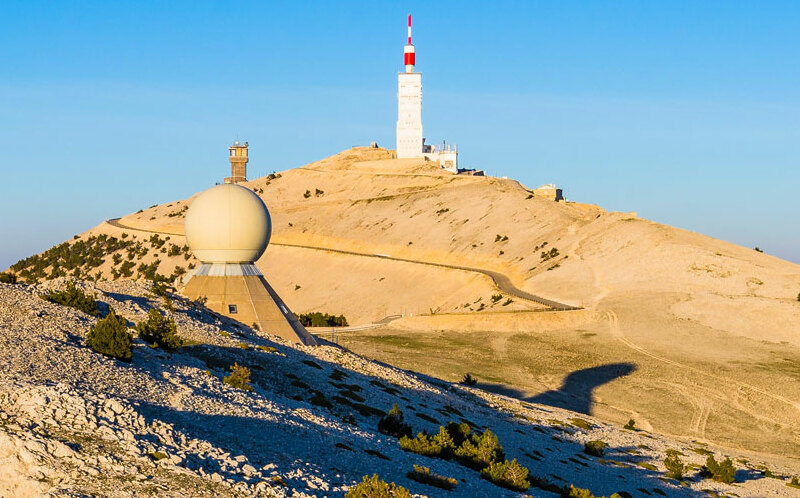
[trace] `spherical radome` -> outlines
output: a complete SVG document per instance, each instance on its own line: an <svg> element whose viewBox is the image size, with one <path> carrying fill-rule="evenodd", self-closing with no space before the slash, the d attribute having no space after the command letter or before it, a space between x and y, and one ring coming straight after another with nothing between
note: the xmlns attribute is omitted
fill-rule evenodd
<svg viewBox="0 0 800 498"><path fill-rule="evenodd" d="M269 212L261 198L247 188L233 184L223 184L212 187L198 195L190 205L185 218L185 233L188 245L195 256L203 263L245 263L254 262L262 255L268 244L271 233L271 220Z"/></svg>

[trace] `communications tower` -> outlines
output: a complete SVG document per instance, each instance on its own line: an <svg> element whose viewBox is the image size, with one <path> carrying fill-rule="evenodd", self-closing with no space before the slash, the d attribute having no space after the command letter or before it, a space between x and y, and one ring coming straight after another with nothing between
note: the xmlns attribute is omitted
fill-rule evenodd
<svg viewBox="0 0 800 498"><path fill-rule="evenodd" d="M411 30L411 15L408 15L408 36L407 43L404 48L404 58L405 72L398 73L398 114L396 138L397 158L414 158L423 157L422 99L421 73L414 73L415 59L415 48L412 43Z"/></svg>

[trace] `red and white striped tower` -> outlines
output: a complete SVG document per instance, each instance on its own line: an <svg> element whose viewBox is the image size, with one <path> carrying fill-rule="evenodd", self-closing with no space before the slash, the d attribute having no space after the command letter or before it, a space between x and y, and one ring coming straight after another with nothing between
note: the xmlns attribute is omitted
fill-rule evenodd
<svg viewBox="0 0 800 498"><path fill-rule="evenodd" d="M411 15L408 15L408 42L404 48L404 58L405 72L398 73L398 114L396 144L398 158L416 158L423 157L422 97L421 73L414 73L415 59L415 49L411 41Z"/></svg>
<svg viewBox="0 0 800 498"><path fill-rule="evenodd" d="M413 73L414 69L415 61L415 48L412 43L411 24L411 16L409 13L408 18L408 41L404 48L404 63L407 73Z"/></svg>

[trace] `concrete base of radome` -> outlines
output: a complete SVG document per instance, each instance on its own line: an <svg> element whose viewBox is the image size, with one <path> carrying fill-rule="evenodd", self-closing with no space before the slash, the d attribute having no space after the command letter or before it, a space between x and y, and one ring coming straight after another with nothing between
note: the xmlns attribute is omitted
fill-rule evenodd
<svg viewBox="0 0 800 498"><path fill-rule="evenodd" d="M316 345L317 341L303 326L257 269L256 272L242 271L199 271L191 276L181 292L191 300L203 299L207 308L249 326L257 325L260 331L276 335L286 340L306 345ZM206 268L206 270L213 270L216 268Z"/></svg>

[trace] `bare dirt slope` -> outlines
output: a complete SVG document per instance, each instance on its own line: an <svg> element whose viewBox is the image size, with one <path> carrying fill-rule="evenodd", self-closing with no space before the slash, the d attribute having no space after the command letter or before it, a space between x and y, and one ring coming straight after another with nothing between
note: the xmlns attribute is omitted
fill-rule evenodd
<svg viewBox="0 0 800 498"><path fill-rule="evenodd" d="M555 202L533 196L529 189L513 180L451 175L424 161L391 159L391 150L355 148L323 160L247 183L265 200L273 216L273 242L258 265L295 312L320 311L345 314L352 324L366 323L394 314L431 315L408 317L385 328L349 335L350 346L380 359L454 380L467 370L475 372L491 387L513 388L516 396L532 398L555 391L575 373L609 365L631 365L590 388L565 394L590 399L586 411L620 423L632 417L655 430L793 458L800 437L800 302L800 266L746 248L588 204ZM195 262L189 253L172 251L186 243L180 233L188 199L156 206L121 218L115 226L105 223L80 236L80 240L102 233L134 240L149 251L131 258L136 266L159 259L158 271L166 275ZM541 313L542 306L497 292L490 278L477 273L390 260L386 257L482 268L505 274L519 289L585 309L575 321L551 317L560 313ZM107 277L121 264L108 259L92 271ZM171 239L158 248L148 240L154 230ZM327 251L323 248L360 253L371 257Z"/></svg>

